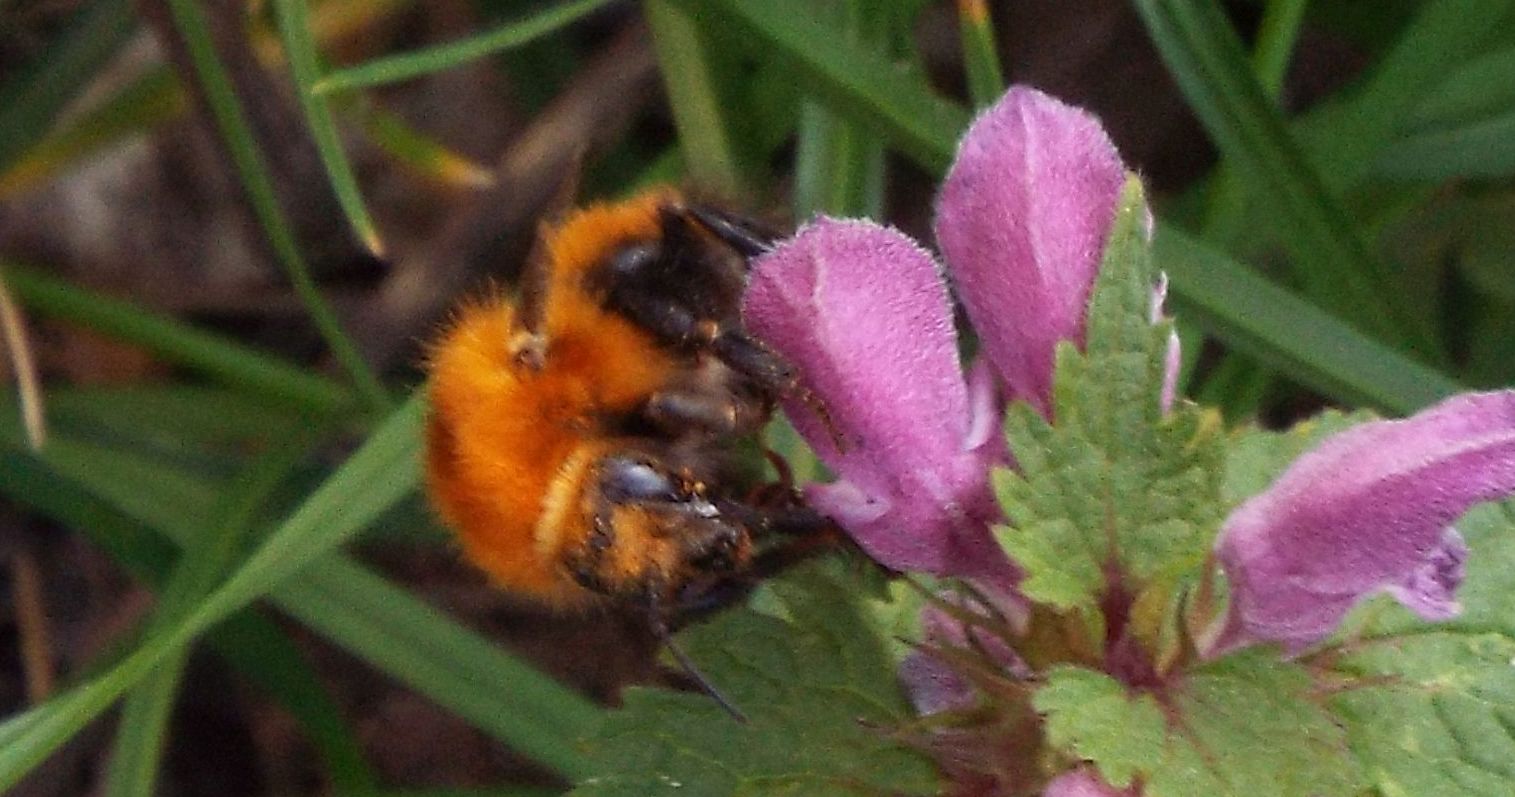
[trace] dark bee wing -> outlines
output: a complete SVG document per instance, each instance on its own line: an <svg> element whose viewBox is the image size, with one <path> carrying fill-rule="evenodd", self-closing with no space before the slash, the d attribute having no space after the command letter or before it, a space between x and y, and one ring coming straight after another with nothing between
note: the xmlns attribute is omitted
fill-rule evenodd
<svg viewBox="0 0 1515 797"><path fill-rule="evenodd" d="M512 349L518 359L539 368L546 348L545 324L552 274L552 261L546 243L547 234L573 207L581 183L583 154L582 147L571 156L562 178L537 227L534 242L519 277L517 309L511 343Z"/></svg>

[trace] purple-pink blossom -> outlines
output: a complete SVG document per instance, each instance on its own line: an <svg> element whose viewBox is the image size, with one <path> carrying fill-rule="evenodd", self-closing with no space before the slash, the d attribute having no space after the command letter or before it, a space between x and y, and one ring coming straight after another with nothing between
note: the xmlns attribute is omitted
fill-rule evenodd
<svg viewBox="0 0 1515 797"><path fill-rule="evenodd" d="M1515 390L1459 395L1406 419L1368 422L1333 436L1294 462L1267 490L1243 503L1226 519L1215 547L1230 582L1229 610L1205 650L1212 657L1254 643L1276 642L1293 654L1327 638L1357 601L1385 590L1425 620L1447 619L1459 610L1454 593L1462 578L1466 547L1451 524L1474 504L1515 494Z"/></svg>
<svg viewBox="0 0 1515 797"><path fill-rule="evenodd" d="M832 429L795 401L785 405L798 430L839 477L835 483L808 487L811 503L837 520L873 558L893 568L972 578L1009 588L1017 573L989 531L1001 517L989 488L989 471L1010 461L999 429L1004 399L1022 399L1049 413L1052 361L1059 340L1082 341L1085 312L1126 173L1119 157L1095 117L1032 89L1016 86L974 122L962 141L937 203L937 234L953 279L987 356L966 377L959 359L950 303L939 267L928 252L896 230L865 221L816 220L757 260L744 302L745 323L796 367L804 384L828 408Z"/></svg>
<svg viewBox="0 0 1515 797"><path fill-rule="evenodd" d="M1088 299L1113 222L1126 168L1096 116L1026 87L1015 87L974 121L959 144L956 159L943 184L937 205L935 234L970 318L1011 397L1027 401L1049 416L1054 351L1058 340L1071 340L1082 345Z"/></svg>

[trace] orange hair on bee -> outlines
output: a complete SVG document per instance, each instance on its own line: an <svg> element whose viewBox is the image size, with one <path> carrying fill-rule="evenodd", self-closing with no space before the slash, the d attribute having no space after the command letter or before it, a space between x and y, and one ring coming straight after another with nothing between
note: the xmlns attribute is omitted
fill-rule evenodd
<svg viewBox="0 0 1515 797"><path fill-rule="evenodd" d="M666 383L677 366L648 333L629 320L598 305L582 286L589 270L629 242L658 236L658 210L673 195L657 191L620 204L590 206L574 213L547 234L545 243L552 269L545 335L549 354L539 370L519 362L509 348L516 308L501 296L464 305L429 355L431 415L428 421L428 482L435 504L445 520L458 531L466 555L504 587L559 607L586 604L593 595L562 573L559 562L568 515L582 511L576 504L593 460L615 449L617 441L592 426L596 417L628 413Z"/></svg>

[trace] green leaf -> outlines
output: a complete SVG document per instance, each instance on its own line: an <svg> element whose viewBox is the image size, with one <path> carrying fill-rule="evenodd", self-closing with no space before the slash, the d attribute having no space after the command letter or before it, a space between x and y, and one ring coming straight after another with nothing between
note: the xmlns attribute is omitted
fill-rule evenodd
<svg viewBox="0 0 1515 797"><path fill-rule="evenodd" d="M1190 797L1194 795L1296 797L1352 797L1365 787L1363 774L1348 753L1345 734L1315 696L1315 682L1301 666L1279 660L1272 650L1231 656L1192 671L1157 694L1132 694L1125 685L1101 673L1074 667L1055 668L1032 701L1047 716L1047 740L1074 760L1092 760L1108 783L1123 788L1140 775L1145 797Z"/></svg>
<svg viewBox="0 0 1515 797"><path fill-rule="evenodd" d="M662 793L676 788L687 794L768 795L841 795L936 794L938 784L931 764L890 737L889 729L907 722L912 715L895 684L894 665L883 640L859 605L857 585L820 575L813 566L772 586L786 617L761 614L749 608L734 610L689 631L682 637L707 676L749 719L743 724L722 711L708 696L646 689L628 690L623 710L612 713L586 746L596 769L572 794L581 797Z"/></svg>
<svg viewBox="0 0 1515 797"><path fill-rule="evenodd" d="M1332 705L1346 721L1351 746L1380 793L1429 797L1473 795L1504 795L1515 793L1515 667L1515 640L1506 634L1429 631L1418 634L1374 640L1350 647L1336 664L1339 671L1360 681L1334 697Z"/></svg>
<svg viewBox="0 0 1515 797"><path fill-rule="evenodd" d="M1214 500L1219 490L1219 426L1213 416L1185 404L1164 415L1160 402L1171 323L1151 324L1154 277L1145 231L1145 210L1139 184L1132 180L1124 197L1090 304L1085 354L1066 343L1060 348L1053 390L1054 426L1025 404L1011 407L1006 430L1020 470L995 473L997 491L1010 525L998 537L1027 575L1020 588L1027 597L1063 609L1082 610L1092 623L1098 615L1098 599L1107 587L1106 566L1119 563L1132 588L1177 589L1180 575L1195 571L1207 552L1217 520Z"/></svg>

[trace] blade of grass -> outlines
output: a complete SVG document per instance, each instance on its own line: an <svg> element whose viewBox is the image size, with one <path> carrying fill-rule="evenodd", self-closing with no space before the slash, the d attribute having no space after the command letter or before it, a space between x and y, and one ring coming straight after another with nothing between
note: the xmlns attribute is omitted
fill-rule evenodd
<svg viewBox="0 0 1515 797"><path fill-rule="evenodd" d="M164 661L183 650L195 637L251 602L345 540L416 485L418 461L417 443L422 403L419 393L389 417L356 453L215 590L182 621L146 641L111 670L64 693L45 704L0 725L0 791L7 789L40 761Z"/></svg>
<svg viewBox="0 0 1515 797"><path fill-rule="evenodd" d="M37 186L66 168L109 144L178 115L184 107L183 96L176 77L166 67L155 67L126 86L98 107L70 121L29 148L7 169L0 170L0 199Z"/></svg>
<svg viewBox="0 0 1515 797"><path fill-rule="evenodd" d="M202 534L188 546L161 592L146 631L148 639L177 623L232 565L256 527L259 513L273 492L308 453L315 436L312 430L285 439L255 460L219 500L207 534ZM188 647L167 657L125 700L105 780L106 797L150 797L154 794L159 764L168 734L169 720L190 651Z"/></svg>
<svg viewBox="0 0 1515 797"><path fill-rule="evenodd" d="M838 37L833 29L817 21L811 4L794 0L769 0L759 3L736 0L669 0L691 13L719 17L738 34L746 36L760 48L787 63L797 74L798 82L831 109L886 137L896 148L932 172L942 173L951 161L956 140L971 118L967 110L931 92L909 69L878 52Z"/></svg>
<svg viewBox="0 0 1515 797"><path fill-rule="evenodd" d="M46 439L46 425L42 392L24 317L9 288L3 268L0 268L0 344L5 348L11 371L17 384L22 418L29 445L35 450L42 449Z"/></svg>
<svg viewBox="0 0 1515 797"><path fill-rule="evenodd" d="M501 740L566 773L578 771L572 743L584 734L598 711L586 700L445 618L396 587L340 555L328 555L271 593L272 602L315 630ZM43 454L49 466L183 546L192 546L211 511L214 488L189 474L166 470L132 452L121 452L64 438L57 441ZM419 436L419 419L404 434Z"/></svg>
<svg viewBox="0 0 1515 797"><path fill-rule="evenodd" d="M472 160L413 128L397 115L371 103L355 101L353 109L363 130L372 142L399 163L422 177L450 185L472 188L486 188L496 184L495 175L488 167ZM354 95L353 99L360 100L360 96Z"/></svg>
<svg viewBox="0 0 1515 797"><path fill-rule="evenodd" d="M135 25L132 4L127 0L94 0L80 8L61 29L61 35L26 66L12 74L0 87L0 173L5 172L20 155L48 130L60 112L115 54L128 38Z"/></svg>
<svg viewBox="0 0 1515 797"><path fill-rule="evenodd" d="M452 68L487 55L522 45L552 33L609 4L613 0L577 0L557 5L549 9L475 36L409 53L373 60L357 66L336 70L316 80L311 90L318 95L343 92L405 80Z"/></svg>
<svg viewBox="0 0 1515 797"><path fill-rule="evenodd" d="M329 556L310 567L303 576L280 587L277 597L279 607L326 637L355 652L382 671L401 678L450 711L535 760L572 778L586 772L584 760L574 744L592 728L600 711L583 698L532 667L501 652L496 646L442 617L436 610L359 565Z"/></svg>
<svg viewBox="0 0 1515 797"><path fill-rule="evenodd" d="M108 672L65 693L37 709L0 724L0 788L8 788L39 761L158 665L218 622L271 591L291 583L290 578L313 565L416 486L418 475L418 445L423 403L420 392L387 419L366 443L292 514L286 521L181 623L148 641ZM564 702L562 689L530 715L543 726L561 720L560 728L583 729L569 716L583 701ZM577 754L562 736L556 754L567 775L582 771ZM498 716L493 719L494 727L513 724ZM580 717L593 718L593 708L584 708ZM374 630L399 631L380 623ZM388 647L390 638L374 635ZM425 661L436 668L436 657Z"/></svg>
<svg viewBox="0 0 1515 797"><path fill-rule="evenodd" d="M141 310L133 306L12 263L3 263L8 284L22 304L36 314L65 320L143 348L156 355L258 395L320 415L346 412L351 406L351 395L337 384L239 344Z"/></svg>
<svg viewBox="0 0 1515 797"><path fill-rule="evenodd" d="M1172 228L1159 225L1155 244L1157 260L1173 279L1177 312L1201 323L1232 346L1280 369L1293 379L1343 401L1361 402L1388 412L1407 414L1463 389L1462 385L1433 369L1407 359L1378 342L1368 339L1340 320L1304 302L1254 272L1229 260L1224 254Z"/></svg>
<svg viewBox="0 0 1515 797"><path fill-rule="evenodd" d="M384 245L364 202L356 177L341 141L327 97L315 94L314 87L321 75L320 60L312 32L306 0L272 0L298 98L333 190L354 234L370 253L380 258L384 253Z"/></svg>
<svg viewBox="0 0 1515 797"><path fill-rule="evenodd" d="M720 78L710 35L700 28L699 15L689 13L663 0L646 0L644 11L653 35L653 43L687 170L695 182L724 197L740 197L748 194L748 180L734 130L731 107L720 91Z"/></svg>
<svg viewBox="0 0 1515 797"><path fill-rule="evenodd" d="M1282 91L1308 0L1269 0L1264 7L1251 58L1252 69L1269 102L1276 107ZM1270 392L1271 374L1259 368L1255 362L1234 352L1227 352L1223 361L1206 381L1201 393L1211 404L1221 407L1228 419L1250 418ZM1223 160L1213 173L1207 199L1205 236L1213 240L1221 240L1218 225L1228 218L1234 218L1234 209L1246 201L1245 183L1234 165Z"/></svg>
<svg viewBox="0 0 1515 797"><path fill-rule="evenodd" d="M803 220L819 213L841 216L880 216L883 209L885 166L883 142L859 124L841 117L818 102L806 100L801 103L795 160L794 217ZM826 23L836 30L837 36L882 52L888 47L889 29L879 27L881 18L887 22L887 15L873 14L862 0L845 0L827 15Z"/></svg>
<svg viewBox="0 0 1515 797"><path fill-rule="evenodd" d="M248 199L280 263L311 319L369 411L380 416L390 407L390 400L379 380L368 367L314 283L274 192L270 176L224 67L214 49L203 11L194 0L166 0L178 32L183 38L208 104L231 154Z"/></svg>
<svg viewBox="0 0 1515 797"><path fill-rule="evenodd" d="M994 27L986 0L957 0L959 31L970 100L975 107L984 107L995 101L1005 90L1005 82L998 52Z"/></svg>
<svg viewBox="0 0 1515 797"><path fill-rule="evenodd" d="M304 731L330 775L334 792L344 794L370 787L377 781L334 701L298 651L276 625L251 610L241 611L210 632L207 643L220 655L290 713ZM30 456L0 451L0 488L14 501L72 528L79 529L135 577L153 588L167 581L174 553L170 545L139 521L128 517L89 491Z"/></svg>
<svg viewBox="0 0 1515 797"><path fill-rule="evenodd" d="M1192 107L1219 148L1248 178L1268 187L1264 193L1274 199L1274 210L1290 219L1292 233L1283 240L1292 257L1295 278L1309 298L1382 340L1434 361L1442 357L1425 318L1410 311L1399 291L1395 291L1386 265L1371 254L1348 217L1302 154L1256 80L1238 38L1222 11L1211 0L1134 0L1148 31Z"/></svg>

